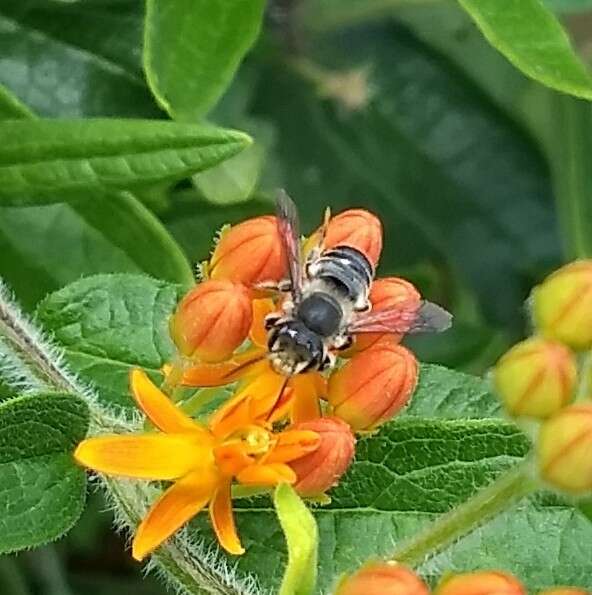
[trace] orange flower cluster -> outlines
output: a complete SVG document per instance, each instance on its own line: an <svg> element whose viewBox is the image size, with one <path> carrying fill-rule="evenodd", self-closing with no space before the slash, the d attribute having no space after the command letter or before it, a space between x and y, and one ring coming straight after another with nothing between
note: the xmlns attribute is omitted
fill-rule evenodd
<svg viewBox="0 0 592 595"><path fill-rule="evenodd" d="M527 417L540 422L536 446L540 476L553 487L577 495L592 494L592 388L590 370L578 370L578 364L574 350L590 350L592 346L592 260L584 260L568 264L552 274L534 289L532 299L533 317L539 334L513 346L499 361L494 371L495 387L508 413L518 418Z"/></svg>
<svg viewBox="0 0 592 595"><path fill-rule="evenodd" d="M353 575L343 580L336 590L335 595L429 595L430 590L423 580L407 567L393 562L377 562L366 565ZM444 576L434 590L434 595L526 595L527 591L517 578L509 573L493 571L479 571L460 574L451 574ZM588 591L575 587L558 587L541 591L537 595L591 595Z"/></svg>
<svg viewBox="0 0 592 595"><path fill-rule="evenodd" d="M201 424L190 417L138 369L131 374L131 390L138 404L157 430L141 434L90 438L80 444L74 456L83 465L103 473L152 480L172 481L172 485L158 498L139 527L133 543L133 556L140 561L207 505L220 544L230 553L239 554L243 552L234 524L231 505L231 487L234 483L265 488L287 481L303 496L318 497L335 485L353 461L355 442L353 431L372 430L393 417L408 401L417 383L418 365L412 353L399 344L401 335L371 334L356 342L346 354L348 362L330 375L310 371L289 377L277 373L268 360L266 316L281 309L281 297L271 297L261 284L278 283L287 277L287 264L275 216L265 216L247 220L223 232L208 264L204 268L206 278L182 299L170 321L170 332L180 354L181 360L165 367L166 387L177 387L173 392L235 385L233 394ZM381 221L365 210L349 210L329 220L325 232L324 247L351 246L361 250L375 266L382 247ZM375 281L369 297L375 311L401 304L421 306L419 292L404 279L391 278Z"/></svg>

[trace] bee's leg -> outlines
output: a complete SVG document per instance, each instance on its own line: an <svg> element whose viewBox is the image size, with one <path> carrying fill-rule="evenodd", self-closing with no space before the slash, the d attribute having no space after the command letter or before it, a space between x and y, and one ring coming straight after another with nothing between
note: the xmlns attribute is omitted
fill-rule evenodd
<svg viewBox="0 0 592 595"><path fill-rule="evenodd" d="M288 293L291 291L291 281L288 279L282 279L284 280L276 281L271 280L269 281L263 281L255 284L253 287L257 290L268 292L273 294Z"/></svg>
<svg viewBox="0 0 592 595"><path fill-rule="evenodd" d="M353 343L353 336L346 334L338 335L333 341L333 348L337 350L342 351L348 349Z"/></svg>
<svg viewBox="0 0 592 595"><path fill-rule="evenodd" d="M331 217L331 212L329 206L325 211L323 222L319 229L310 239L312 246L309 246L307 241L308 250L305 265L305 271L308 277L311 277L309 270L310 265L314 263L322 254L325 249L325 240L329 221Z"/></svg>
<svg viewBox="0 0 592 595"><path fill-rule="evenodd" d="M331 352L327 350L323 357L319 367L319 371L322 371L326 369L330 369L334 367L336 362L336 355Z"/></svg>
<svg viewBox="0 0 592 595"><path fill-rule="evenodd" d="M271 330L277 323L282 317L282 315L278 313L270 313L265 317L264 322L264 326L267 331Z"/></svg>

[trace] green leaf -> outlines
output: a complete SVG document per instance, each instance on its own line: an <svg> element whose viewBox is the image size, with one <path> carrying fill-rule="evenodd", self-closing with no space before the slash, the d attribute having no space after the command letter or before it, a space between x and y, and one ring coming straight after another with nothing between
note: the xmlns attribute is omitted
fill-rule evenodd
<svg viewBox="0 0 592 595"><path fill-rule="evenodd" d="M75 121L47 120L3 121L0 125L0 132L3 142L0 153L0 194L4 205L22 205L61 201L65 192L93 189L117 189L179 179L208 168L238 153L250 143L250 139L242 133L201 126L158 121L96 119Z"/></svg>
<svg viewBox="0 0 592 595"><path fill-rule="evenodd" d="M549 87L562 92L592 100L592 77L578 57L561 25L549 10L538 0L459 0L460 4L470 15L489 42L505 56L515 66L528 76Z"/></svg>
<svg viewBox="0 0 592 595"><path fill-rule="evenodd" d="M265 2L261 0L170 0L163 2L156 0L147 0L144 51L144 65L150 88L163 108L175 119L194 121L203 117L213 106L228 86L242 59L257 37L261 24Z"/></svg>
<svg viewBox="0 0 592 595"><path fill-rule="evenodd" d="M12 119L29 117L32 115L28 108L14 96L4 87L0 84L0 120L7 119Z"/></svg>
<svg viewBox="0 0 592 595"><path fill-rule="evenodd" d="M158 219L136 199L128 193L95 193L85 195L87 199L69 204L46 205L26 208L0 208L0 274L15 292L21 304L30 310L46 295L83 276L111 272L146 273L158 278L179 283L186 287L193 283L193 274L186 258Z"/></svg>
<svg viewBox="0 0 592 595"><path fill-rule="evenodd" d="M412 535L443 513L453 508L521 458L528 449L528 443L515 427L501 420L431 420L408 417L391 422L376 435L358 440L355 463L331 494L330 506L313 509L319 528L319 592L329 593L339 575L352 572L368 559L389 556L401 540ZM533 592L559 584L570 584L591 588L592 564L589 554L592 537L592 525L573 507L553 499L535 497L497 517L422 564L419 571L432 585L445 571L458 572L487 568L497 568L516 573ZM277 589L282 577L279 569L287 559L282 536L265 499L260 498L249 503L237 503L237 518L242 541L248 552L239 560L239 568L244 572L254 573L266 589ZM195 524L202 536L211 534L206 521Z"/></svg>
<svg viewBox="0 0 592 595"><path fill-rule="evenodd" d="M17 398L0 405L0 506L3 510L0 535L0 554L37 546L56 539L69 529L81 514L84 502L86 481L84 471L75 465L71 453L78 442L85 436L88 422L88 413L85 403L70 395L60 394L41 394Z"/></svg>
<svg viewBox="0 0 592 595"><path fill-rule="evenodd" d="M561 13L572 13L583 12L592 8L592 0L543 0L544 4L556 12Z"/></svg>
<svg viewBox="0 0 592 595"><path fill-rule="evenodd" d="M64 347L68 364L83 379L97 387L100 400L107 404L126 408L135 407L129 393L128 380L130 368L140 366L156 376L164 363L170 361L174 353L174 347L168 332L168 320L180 295L180 287L140 275L113 274L93 276L73 283L49 296L38 305L37 318L44 328L51 332L58 344Z"/></svg>
<svg viewBox="0 0 592 595"><path fill-rule="evenodd" d="M292 487L286 484L282 484L277 487L274 494L274 504L279 521L286 538L288 553L288 562L278 595L310 595L314 592L317 570L318 532L316 522L312 514Z"/></svg>
<svg viewBox="0 0 592 595"><path fill-rule="evenodd" d="M0 71L0 80L36 112L44 116L56 117L109 116L154 118L162 115L148 89L141 69L141 46L143 11L143 3L133 0L120 0L116 2L56 2L52 0L3 0L0 6L0 43L4 63Z"/></svg>

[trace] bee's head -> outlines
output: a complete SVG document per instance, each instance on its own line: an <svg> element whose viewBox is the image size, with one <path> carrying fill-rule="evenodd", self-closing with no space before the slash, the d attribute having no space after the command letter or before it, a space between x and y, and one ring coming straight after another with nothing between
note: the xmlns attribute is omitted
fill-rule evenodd
<svg viewBox="0 0 592 595"><path fill-rule="evenodd" d="M326 350L321 337L307 328L305 324L298 320L280 321L271 329L268 342L269 358L272 365L276 372L286 375L294 375L307 371L321 368L326 358Z"/></svg>

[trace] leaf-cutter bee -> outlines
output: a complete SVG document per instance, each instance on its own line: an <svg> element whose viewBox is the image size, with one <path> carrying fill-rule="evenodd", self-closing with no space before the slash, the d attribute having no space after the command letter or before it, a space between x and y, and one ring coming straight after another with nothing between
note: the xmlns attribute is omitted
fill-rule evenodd
<svg viewBox="0 0 592 595"><path fill-rule="evenodd" d="M316 370L321 371L335 364L335 352L350 347L355 335L361 333L392 333L441 332L450 327L452 316L438 305L424 300L419 307L414 303L372 313L369 295L375 272L372 264L362 252L353 247L342 245L325 250L323 243L328 217L322 227L318 245L311 250L305 262L302 261L297 208L285 191L279 191L276 200L276 212L279 232L288 261L289 280L278 288L289 293L282 306L282 313L269 315L266 320L269 359L276 372L288 376Z"/></svg>

